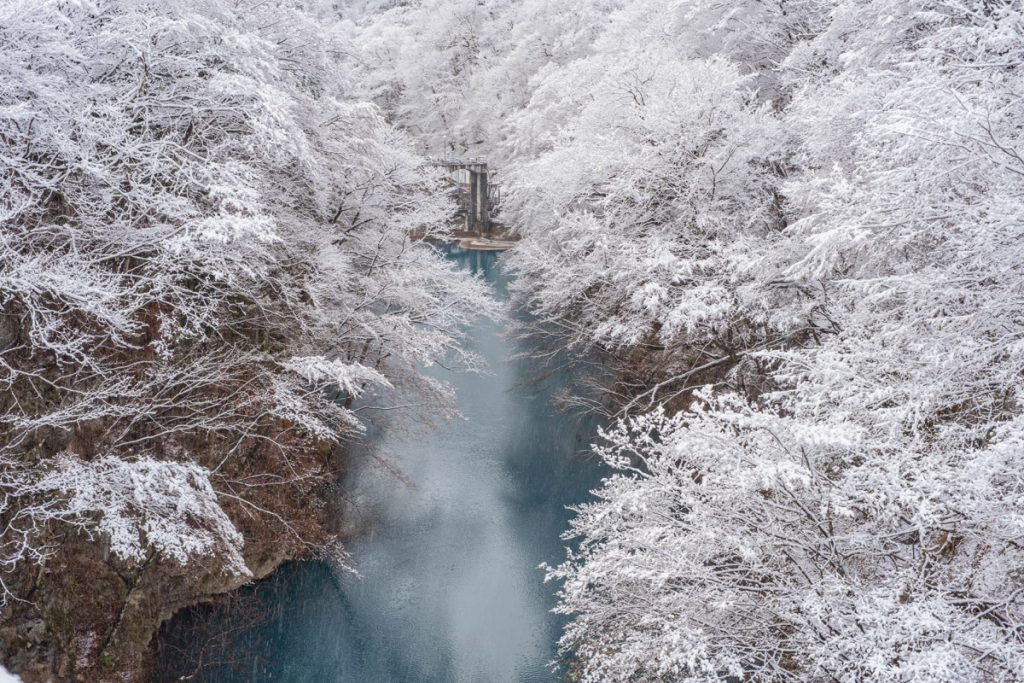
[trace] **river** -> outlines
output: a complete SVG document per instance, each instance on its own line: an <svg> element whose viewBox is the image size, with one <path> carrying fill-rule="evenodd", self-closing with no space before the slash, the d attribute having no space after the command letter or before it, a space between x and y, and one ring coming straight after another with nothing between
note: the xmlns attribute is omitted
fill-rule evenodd
<svg viewBox="0 0 1024 683"><path fill-rule="evenodd" d="M564 555L562 535L571 514L566 506L587 500L602 475L601 467L584 456L596 428L593 420L556 413L548 400L563 383L558 377L531 386L529 362L516 359L517 342L502 334L504 325L481 319L471 331L468 343L489 362L490 375L430 371L455 386L462 418L415 436L389 432L372 446L406 475L405 483L371 458L363 458L343 484L347 522L365 532L346 543L360 579L316 562L293 563L248 590L230 607L186 611L167 624L160 634L160 681L192 674L191 680L224 683L259 681L382 683L546 683L562 679L552 667L562 620L552 613L555 585L545 584L538 564L559 562ZM507 279L494 252L455 250L449 255L462 266L482 274L501 297L507 297Z"/></svg>

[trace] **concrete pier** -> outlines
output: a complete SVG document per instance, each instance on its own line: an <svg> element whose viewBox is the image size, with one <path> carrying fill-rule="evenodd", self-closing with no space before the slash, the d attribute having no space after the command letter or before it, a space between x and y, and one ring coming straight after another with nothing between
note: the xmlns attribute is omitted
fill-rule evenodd
<svg viewBox="0 0 1024 683"><path fill-rule="evenodd" d="M468 182L459 181L459 199L464 215L464 232L482 235L490 235L492 228L491 213L492 195L489 179L489 172L486 160L480 157L469 158L442 158L428 159L428 165L440 167L450 170L454 176L460 171L465 171L461 175L468 178Z"/></svg>

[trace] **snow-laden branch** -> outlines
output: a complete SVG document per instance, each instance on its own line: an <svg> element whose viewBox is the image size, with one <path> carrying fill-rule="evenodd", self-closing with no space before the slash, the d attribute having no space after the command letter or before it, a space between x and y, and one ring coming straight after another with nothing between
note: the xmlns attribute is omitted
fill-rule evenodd
<svg viewBox="0 0 1024 683"><path fill-rule="evenodd" d="M98 533L118 558L139 563L151 552L183 565L211 556L227 572L248 575L249 571L241 554L244 540L219 504L207 470L194 463L162 462L149 459L127 461L115 456L104 456L86 463L72 455L62 455L55 460L52 470L31 485L31 494L63 499L54 512L60 516L77 520L88 531Z"/></svg>

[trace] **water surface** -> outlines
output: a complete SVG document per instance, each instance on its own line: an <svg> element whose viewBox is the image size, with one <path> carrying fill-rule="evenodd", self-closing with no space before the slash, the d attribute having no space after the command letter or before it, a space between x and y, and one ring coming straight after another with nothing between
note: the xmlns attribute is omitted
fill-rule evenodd
<svg viewBox="0 0 1024 683"><path fill-rule="evenodd" d="M405 475L405 483L371 457L358 458L344 484L345 523L365 532L346 543L362 579L340 573L321 563L294 563L254 587L231 609L192 611L173 620L161 633L161 676L168 681L187 673L200 681L310 681L366 683L549 683L561 678L551 666L562 621L552 613L554 585L544 585L540 562L558 563L565 554L560 536L569 522L566 506L586 500L600 478L600 467L583 457L594 431L593 421L554 412L548 398L562 385L558 377L531 385L532 370L526 361L512 359L520 348L503 334L503 325L482 320L472 329L469 344L490 363L490 375L452 373L438 367L429 372L455 386L462 418L413 437L391 430L372 447ZM450 256L491 281L499 296L505 296L506 281L495 253L457 250Z"/></svg>

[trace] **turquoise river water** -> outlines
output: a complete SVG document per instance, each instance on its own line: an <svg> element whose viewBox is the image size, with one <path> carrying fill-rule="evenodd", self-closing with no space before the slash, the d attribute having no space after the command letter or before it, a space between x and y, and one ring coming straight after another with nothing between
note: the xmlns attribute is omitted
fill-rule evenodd
<svg viewBox="0 0 1024 683"><path fill-rule="evenodd" d="M166 624L159 637L160 681L187 680L226 683L258 681L365 683L551 683L562 678L553 666L562 619L551 613L556 585L544 583L540 563L558 563L564 556L562 534L571 515L566 506L587 500L603 474L600 466L583 456L596 431L594 421L555 412L548 401L563 381L557 378L531 384L529 362L515 359L518 343L502 334L504 325L481 320L471 331L469 344L490 363L490 375L431 371L456 387L461 418L415 436L387 433L370 446L404 473L404 483L374 458L360 458L341 486L345 523L362 531L346 544L360 579L315 562L293 563L248 590L228 607L189 610ZM487 278L499 296L507 296L507 282L495 252L454 250L450 257Z"/></svg>

